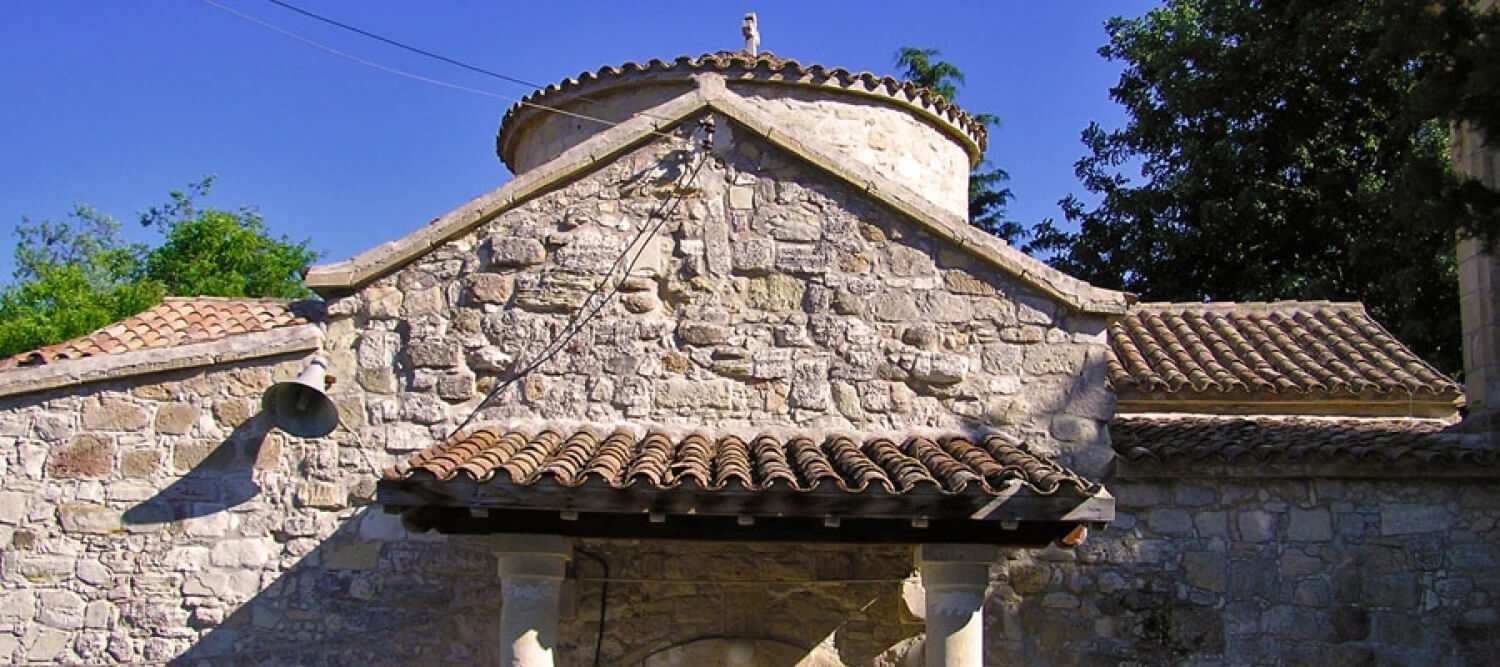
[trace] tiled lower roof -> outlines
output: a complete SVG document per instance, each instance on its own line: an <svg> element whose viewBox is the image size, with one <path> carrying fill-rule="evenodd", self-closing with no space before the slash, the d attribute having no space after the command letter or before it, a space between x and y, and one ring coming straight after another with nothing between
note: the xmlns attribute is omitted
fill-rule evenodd
<svg viewBox="0 0 1500 667"><path fill-rule="evenodd" d="M907 438L832 436L824 438L801 436L712 437L698 433L677 437L654 431L640 436L625 428L602 434L587 428L551 428L532 433L490 426L422 451L384 473L386 480L412 479L486 481L497 479L519 486L554 486L577 488L590 483L616 489L639 487L658 490L686 487L709 491L736 489L759 491L780 489L802 492L831 488L850 494L870 493L896 495L917 491L1000 495L1018 483L1039 494L1066 493L1088 495L1099 487L1003 434L976 439L960 436Z"/></svg>
<svg viewBox="0 0 1500 667"><path fill-rule="evenodd" d="M1456 401L1462 392L1456 383L1411 352L1369 316L1360 303L1306 302L1262 303L1139 303L1110 327L1109 381L1124 402L1136 397L1175 399L1235 398L1241 400L1357 399L1368 400L1406 399Z"/></svg>
<svg viewBox="0 0 1500 667"><path fill-rule="evenodd" d="M141 313L78 338L16 355L0 360L0 370L16 367L36 366L57 361L146 349L165 348L220 339L231 335L256 332L322 320L323 303L314 301L296 302L280 299L197 297L168 297L161 303Z"/></svg>
<svg viewBox="0 0 1500 667"><path fill-rule="evenodd" d="M1496 465L1497 452L1457 431L1452 420L1403 418L1342 418L1279 416L1142 415L1117 417L1109 427L1115 451L1126 461L1162 463L1191 462L1214 463L1294 463L1347 462Z"/></svg>

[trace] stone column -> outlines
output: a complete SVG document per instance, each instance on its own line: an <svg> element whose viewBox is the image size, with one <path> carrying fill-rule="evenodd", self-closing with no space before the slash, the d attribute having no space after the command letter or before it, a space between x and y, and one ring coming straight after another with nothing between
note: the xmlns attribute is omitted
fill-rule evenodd
<svg viewBox="0 0 1500 667"><path fill-rule="evenodd" d="M1500 425L1500 358L1500 263L1495 256L1484 253L1481 242L1473 239L1461 239L1458 246L1460 297L1465 375L1465 394L1469 410L1468 425L1476 430L1493 431ZM1454 168L1459 177L1477 180L1489 188L1500 190L1500 148L1485 145L1485 135L1470 123L1461 121L1452 127L1451 152ZM1496 10L1496 0L1482 0L1477 7L1481 10Z"/></svg>
<svg viewBox="0 0 1500 667"><path fill-rule="evenodd" d="M926 624L925 658L927 667L982 667L984 649L982 612L988 580L989 567L999 555L997 547L986 545L925 544L921 546L918 555L918 566L924 591L925 620Z"/></svg>
<svg viewBox="0 0 1500 667"><path fill-rule="evenodd" d="M555 653L560 591L572 553L570 540L554 535L501 534L495 536L495 550L501 582L502 606L500 622L500 667L552 667Z"/></svg>

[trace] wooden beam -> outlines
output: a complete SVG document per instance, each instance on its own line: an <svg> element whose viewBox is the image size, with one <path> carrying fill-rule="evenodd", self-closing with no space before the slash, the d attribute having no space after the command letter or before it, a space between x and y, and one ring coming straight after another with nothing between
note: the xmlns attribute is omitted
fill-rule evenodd
<svg viewBox="0 0 1500 667"><path fill-rule="evenodd" d="M433 530L448 534L473 534L508 533L551 534L583 538L653 539L723 541L877 544L966 543L1035 548L1045 546L1068 535L1079 524L1057 521L1019 522L1013 530L1002 530L997 523L959 519L930 519L925 528L915 528L910 519L840 519L838 530L829 530L821 517L757 517L753 525L740 525L736 517L706 516L674 516L662 523L652 523L648 514L627 515L582 513L574 520L563 520L556 511L520 510L492 511L488 517L475 517L463 508L428 507L402 508L403 522L414 530Z"/></svg>

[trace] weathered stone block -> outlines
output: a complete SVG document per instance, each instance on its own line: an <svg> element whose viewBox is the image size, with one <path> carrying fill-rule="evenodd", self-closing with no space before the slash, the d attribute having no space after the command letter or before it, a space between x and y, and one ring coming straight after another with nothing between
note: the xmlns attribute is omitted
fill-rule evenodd
<svg viewBox="0 0 1500 667"><path fill-rule="evenodd" d="M782 313L800 309L806 288L805 282L794 277L781 274L773 274L751 279L746 292L746 302L750 307L767 311Z"/></svg>
<svg viewBox="0 0 1500 667"><path fill-rule="evenodd" d="M472 373L461 372L445 374L439 377L436 384L436 390L439 397L444 400L452 402L461 402L473 397L475 393L475 377Z"/></svg>
<svg viewBox="0 0 1500 667"><path fill-rule="evenodd" d="M966 270L955 269L943 271L944 285L950 292L957 294L983 296L992 296L997 292L990 284Z"/></svg>
<svg viewBox="0 0 1500 667"><path fill-rule="evenodd" d="M897 243L885 245L883 266L890 275L900 277L907 277L931 275L937 271L931 256L921 250Z"/></svg>
<svg viewBox="0 0 1500 667"><path fill-rule="evenodd" d="M945 323L962 323L971 321L973 317L973 311L967 298L942 291L929 291L926 296L923 314L926 321Z"/></svg>
<svg viewBox="0 0 1500 667"><path fill-rule="evenodd" d="M728 191L728 198L730 210L749 210L753 208L754 204L754 188L749 186L733 186Z"/></svg>
<svg viewBox="0 0 1500 667"><path fill-rule="evenodd" d="M1227 560L1223 554L1208 552L1191 552L1184 554L1182 564L1185 577L1188 584L1195 587L1216 592L1222 592L1226 589L1227 577Z"/></svg>
<svg viewBox="0 0 1500 667"><path fill-rule="evenodd" d="M1023 354L1022 371L1029 375L1076 375L1083 365L1087 347L1072 345L1036 345L1026 347Z"/></svg>
<svg viewBox="0 0 1500 667"><path fill-rule="evenodd" d="M120 457L121 473L128 478L141 478L149 476L160 469L162 456L160 451L152 449L135 449L124 452Z"/></svg>
<svg viewBox="0 0 1500 667"><path fill-rule="evenodd" d="M102 477L108 475L113 466L113 447L109 440L93 434L84 434L76 437L65 447L53 453L47 462L51 476L62 478L79 478Z"/></svg>
<svg viewBox="0 0 1500 667"><path fill-rule="evenodd" d="M513 361L512 357L497 346L485 346L470 351L468 355L468 364L475 370L491 372L498 372L510 367Z"/></svg>
<svg viewBox="0 0 1500 667"><path fill-rule="evenodd" d="M490 239L490 264L501 267L509 267L530 266L542 263L546 257L546 251L544 247L539 241L530 238L497 236Z"/></svg>
<svg viewBox="0 0 1500 667"><path fill-rule="evenodd" d="M158 433L170 435L185 435L196 421L200 410L195 406L185 403L168 403L160 406L157 411L154 427Z"/></svg>
<svg viewBox="0 0 1500 667"><path fill-rule="evenodd" d="M752 353L753 376L757 379L766 380L787 378L793 374L792 351L788 349L762 349Z"/></svg>
<svg viewBox="0 0 1500 667"><path fill-rule="evenodd" d="M1178 536L1192 536L1194 525L1191 513L1184 509L1169 507L1151 509L1146 515L1146 523L1154 531L1165 535Z"/></svg>
<svg viewBox="0 0 1500 667"><path fill-rule="evenodd" d="M253 399L229 399L217 401L213 405L212 412L215 419L221 426L231 429L238 427L246 422L259 411L259 402Z"/></svg>
<svg viewBox="0 0 1500 667"><path fill-rule="evenodd" d="M742 385L735 381L727 380L694 381L683 378L672 378L654 385L654 394L656 406L663 409L701 408L720 409L729 409L745 403Z"/></svg>
<svg viewBox="0 0 1500 667"><path fill-rule="evenodd" d="M272 549L269 539L244 539L222 540L214 544L210 553L210 562L216 567L245 568L259 568L265 566L270 560Z"/></svg>
<svg viewBox="0 0 1500 667"><path fill-rule="evenodd" d="M49 590L38 593L40 607L37 620L47 626L67 630L79 629L84 626L85 601L75 593L65 590Z"/></svg>
<svg viewBox="0 0 1500 667"><path fill-rule="evenodd" d="M644 292L638 292L620 295L620 299L621 303L628 312L636 314L642 314L651 312L659 308L661 304L660 300L655 294Z"/></svg>
<svg viewBox="0 0 1500 667"><path fill-rule="evenodd" d="M782 272L792 274L815 274L824 273L828 268L828 255L822 247L812 244L788 243L778 243L775 262L776 269Z"/></svg>
<svg viewBox="0 0 1500 667"><path fill-rule="evenodd" d="M794 365L789 400L792 407L809 410L823 411L828 409L830 389L828 378L828 361L824 359L807 359L798 361Z"/></svg>
<svg viewBox="0 0 1500 667"><path fill-rule="evenodd" d="M775 266L775 243L767 239L747 239L734 244L733 248L732 265L734 271L749 274L758 274L768 272Z"/></svg>
<svg viewBox="0 0 1500 667"><path fill-rule="evenodd" d="M1325 542L1332 539L1332 523L1331 516L1326 509L1318 509L1306 510L1294 509L1290 512L1287 533L1288 538L1294 541L1305 542Z"/></svg>
<svg viewBox="0 0 1500 667"><path fill-rule="evenodd" d="M347 505L347 492L343 486L332 482L308 481L298 485L296 495L299 506L326 509L341 509Z"/></svg>
<svg viewBox="0 0 1500 667"><path fill-rule="evenodd" d="M933 384L951 384L960 382L968 375L969 367L969 358L962 356L931 352L921 352L916 356L911 369L912 378L922 382Z"/></svg>
<svg viewBox="0 0 1500 667"><path fill-rule="evenodd" d="M85 429L99 431L125 431L134 432L143 430L149 422L147 413L141 406L121 399L107 398L97 402L91 402L85 406L82 416L82 422Z"/></svg>
<svg viewBox="0 0 1500 667"><path fill-rule="evenodd" d="M410 289L405 292L402 307L404 317L413 318L429 315L435 315L442 314L445 309L445 298L442 288L438 287L423 289Z"/></svg>
<svg viewBox="0 0 1500 667"><path fill-rule="evenodd" d="M1271 513L1257 510L1239 511L1236 518L1240 539L1247 542L1267 542L1275 538L1276 515Z"/></svg>
<svg viewBox="0 0 1500 667"><path fill-rule="evenodd" d="M880 321L893 322L908 322L918 320L920 316L915 300L916 296L909 292L889 290L869 300L867 306L871 314Z"/></svg>
<svg viewBox="0 0 1500 667"><path fill-rule="evenodd" d="M593 280L583 276L559 272L553 272L542 277L526 276L516 281L514 304L521 309L537 312L572 312L584 305L592 291Z"/></svg>
<svg viewBox="0 0 1500 667"><path fill-rule="evenodd" d="M727 325L708 322L694 321L681 321L677 329L677 337L680 342L691 345L717 345L727 341L731 331Z"/></svg>
<svg viewBox="0 0 1500 667"><path fill-rule="evenodd" d="M1380 505L1380 526L1381 534L1387 536L1446 531L1452 527L1456 520L1453 514L1440 505L1397 503L1388 503Z"/></svg>
<svg viewBox="0 0 1500 667"><path fill-rule="evenodd" d="M373 287L366 290L364 294L366 315L371 319L394 319L400 316L404 295L400 290L392 287Z"/></svg>
<svg viewBox="0 0 1500 667"><path fill-rule="evenodd" d="M509 300L513 292L513 282L511 277L492 273L476 273L467 277L469 292L472 299L479 303L504 304Z"/></svg>
<svg viewBox="0 0 1500 667"><path fill-rule="evenodd" d="M457 344L443 341L420 341L411 343L407 349L407 355L413 366L420 368L451 368L461 364L463 357L463 348Z"/></svg>
<svg viewBox="0 0 1500 667"><path fill-rule="evenodd" d="M112 534L121 530L121 512L101 505L87 504L64 504L57 507L58 520L64 532L80 534Z"/></svg>
<svg viewBox="0 0 1500 667"><path fill-rule="evenodd" d="M816 220L812 220L785 215L776 215L764 221L763 226L773 239L784 241L792 241L807 242L819 240L822 236L822 224Z"/></svg>
<svg viewBox="0 0 1500 667"><path fill-rule="evenodd" d="M0 492L0 523L15 525L24 521L26 517L30 494L18 492Z"/></svg>

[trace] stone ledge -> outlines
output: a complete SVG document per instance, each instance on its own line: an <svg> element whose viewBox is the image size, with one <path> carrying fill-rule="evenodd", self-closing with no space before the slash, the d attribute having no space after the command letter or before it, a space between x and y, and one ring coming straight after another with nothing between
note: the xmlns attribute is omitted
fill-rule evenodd
<svg viewBox="0 0 1500 667"><path fill-rule="evenodd" d="M323 331L318 324L305 324L169 348L140 350L118 354L109 354L55 362L41 366L9 369L0 373L0 397L24 395L47 390L127 377L137 376L319 349L323 339Z"/></svg>

